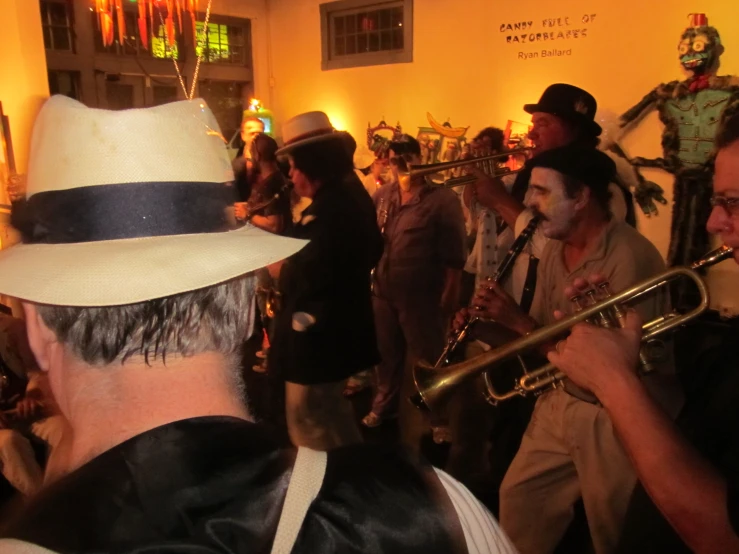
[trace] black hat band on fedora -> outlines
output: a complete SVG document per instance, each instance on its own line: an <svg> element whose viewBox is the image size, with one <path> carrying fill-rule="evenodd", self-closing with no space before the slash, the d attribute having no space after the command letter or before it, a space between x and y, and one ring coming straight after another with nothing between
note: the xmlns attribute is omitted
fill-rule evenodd
<svg viewBox="0 0 739 554"><path fill-rule="evenodd" d="M236 228L235 224L227 215L227 210L235 201L235 192L229 183L173 182L111 184L37 193L13 208L12 222L21 233L25 244L50 244L77 243L162 236L225 232Z"/></svg>

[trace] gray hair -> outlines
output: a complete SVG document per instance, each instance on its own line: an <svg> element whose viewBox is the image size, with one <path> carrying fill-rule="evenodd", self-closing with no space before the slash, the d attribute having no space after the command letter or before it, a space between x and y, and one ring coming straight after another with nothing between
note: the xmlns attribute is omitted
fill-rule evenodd
<svg viewBox="0 0 739 554"><path fill-rule="evenodd" d="M255 277L251 274L213 286L162 298L127 305L103 307L79 307L38 305L37 309L44 322L75 355L90 365L107 365L117 360L123 363L133 356L142 356L147 364L160 358L165 364L167 355L191 356L206 352L216 352L226 355L236 362L241 346L251 333L253 326L255 290Z"/></svg>

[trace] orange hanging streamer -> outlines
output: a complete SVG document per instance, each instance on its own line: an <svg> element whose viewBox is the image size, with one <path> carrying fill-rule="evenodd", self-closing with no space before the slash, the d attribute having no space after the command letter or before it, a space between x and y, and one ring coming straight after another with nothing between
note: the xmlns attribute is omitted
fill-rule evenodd
<svg viewBox="0 0 739 554"><path fill-rule="evenodd" d="M174 11L173 0L167 0L167 9L166 30L167 38L170 48L174 47L175 41L174 16Z"/></svg>
<svg viewBox="0 0 739 554"><path fill-rule="evenodd" d="M182 13L182 9L181 0L175 0L176 5L176 9L178 18L179 30L180 33L183 33Z"/></svg>
<svg viewBox="0 0 739 554"><path fill-rule="evenodd" d="M138 13L139 11L138 24L139 34L141 41L143 47L148 50L149 46L149 38L146 20L146 0L138 0Z"/></svg>
<svg viewBox="0 0 739 554"><path fill-rule="evenodd" d="M111 46L114 41L114 26L113 17L110 11L109 11L104 14L105 22L105 42L106 46Z"/></svg>
<svg viewBox="0 0 739 554"><path fill-rule="evenodd" d="M115 0L116 16L117 14L118 32L119 43L122 47L125 43L125 36L126 32L125 19L122 3L122 0Z"/></svg>
<svg viewBox="0 0 739 554"><path fill-rule="evenodd" d="M96 9L98 14L98 18L103 44L105 46L109 45L107 43L106 20L105 13L107 10L107 0L96 0Z"/></svg>
<svg viewBox="0 0 739 554"><path fill-rule="evenodd" d="M97 0L97 7L99 14L101 33L103 44L105 47L112 45L114 37L113 20L111 10L112 6L109 2L109 0Z"/></svg>
<svg viewBox="0 0 739 554"><path fill-rule="evenodd" d="M149 4L148 3L149 11L149 24L153 34L156 36L159 36L159 33L155 30L156 28L154 24L154 0L148 0Z"/></svg>
<svg viewBox="0 0 739 554"><path fill-rule="evenodd" d="M197 27L196 20L198 4L197 0L187 0L187 8L190 14L192 24L193 38L194 43L197 48Z"/></svg>

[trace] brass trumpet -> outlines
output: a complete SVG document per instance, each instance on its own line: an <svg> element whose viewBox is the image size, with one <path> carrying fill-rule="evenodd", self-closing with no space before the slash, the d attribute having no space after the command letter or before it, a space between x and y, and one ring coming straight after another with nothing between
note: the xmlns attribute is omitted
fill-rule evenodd
<svg viewBox="0 0 739 554"><path fill-rule="evenodd" d="M685 278L692 280L700 292L701 301L694 309L682 314L676 311L669 312L643 325L642 343L647 343L658 335L672 330L701 315L709 307L709 294L706 286L696 270L716 264L732 256L734 250L726 245L709 253L689 267L674 267L641 282L619 293L587 307L576 313L474 358L442 369L436 369L425 362L418 363L413 372L417 393L411 397L411 402L422 410L434 410L448 400L455 386L493 368L497 364L565 335L575 324L603 316L611 317L614 310L623 310L623 306L631 305L643 297L669 284L676 279ZM566 376L548 363L538 369L526 373L518 379L512 390L502 393L494 390L486 378L488 400L495 403L519 396L536 395L561 385Z"/></svg>
<svg viewBox="0 0 739 554"><path fill-rule="evenodd" d="M411 165L406 173L401 172L400 176L412 179L438 173L443 171L457 168L469 165L474 165L484 173L491 177L499 177L520 172L522 168L515 170L499 167L495 160L526 153L534 149L526 146L526 148L520 148L501 153L473 158L462 159L454 161L422 165ZM475 182L478 178L474 175L462 175L462 176L450 178L436 185L441 187L452 188L466 185Z"/></svg>

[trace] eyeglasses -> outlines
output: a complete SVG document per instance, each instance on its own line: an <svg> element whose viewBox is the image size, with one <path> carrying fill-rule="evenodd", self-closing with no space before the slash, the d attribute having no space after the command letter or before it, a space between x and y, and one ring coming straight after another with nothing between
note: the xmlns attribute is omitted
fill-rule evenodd
<svg viewBox="0 0 739 554"><path fill-rule="evenodd" d="M739 198L735 197L711 196L710 203L712 207L720 207L724 209L726 213L732 216L739 216Z"/></svg>

